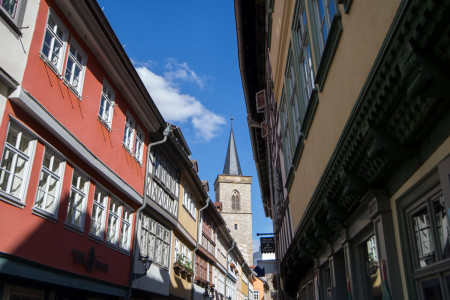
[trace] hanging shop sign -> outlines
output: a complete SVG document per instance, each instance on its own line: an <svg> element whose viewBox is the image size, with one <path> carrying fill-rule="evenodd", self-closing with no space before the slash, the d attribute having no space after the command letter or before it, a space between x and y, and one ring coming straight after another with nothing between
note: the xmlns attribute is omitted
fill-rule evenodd
<svg viewBox="0 0 450 300"><path fill-rule="evenodd" d="M261 253L271 253L275 252L275 244L274 237L262 237L261 239L260 237Z"/></svg>

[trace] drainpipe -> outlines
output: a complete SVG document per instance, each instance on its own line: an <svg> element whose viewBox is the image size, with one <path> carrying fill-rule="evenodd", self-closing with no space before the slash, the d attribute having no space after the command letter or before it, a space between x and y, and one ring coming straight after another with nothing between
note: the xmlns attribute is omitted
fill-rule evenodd
<svg viewBox="0 0 450 300"><path fill-rule="evenodd" d="M192 264L194 272L194 280L192 280L192 299L194 298L194 294L195 290L194 285L196 273L195 263L196 259L196 251L198 250L200 243L199 244L201 233L201 223L202 217L201 219L202 211L208 207L210 201L210 197L208 196L206 205L199 210L198 223L198 231L196 247L194 250L193 255L193 262Z"/></svg>
<svg viewBox="0 0 450 300"><path fill-rule="evenodd" d="M234 239L232 241L232 245L230 249L227 250L227 255L230 256L229 252L233 249L236 243ZM225 293L226 295L226 279L227 281L226 277L227 278L225 275ZM228 271L228 256L227 258L227 273ZM231 295L226 296L225 294L225 298L229 296L231 297Z"/></svg>
<svg viewBox="0 0 450 300"><path fill-rule="evenodd" d="M148 176L150 161L150 152L152 147L166 142L167 138L171 131L169 123L163 132L163 139L159 141L149 144L147 149L146 164L146 169L144 179L144 191L143 202L136 212L134 228L133 245L132 249L131 264L130 272L129 287L128 292L127 299L131 299L132 290L132 286L134 278L134 269L137 244L137 238L138 224L140 221L140 212L144 209L146 205L148 184L147 176Z"/></svg>

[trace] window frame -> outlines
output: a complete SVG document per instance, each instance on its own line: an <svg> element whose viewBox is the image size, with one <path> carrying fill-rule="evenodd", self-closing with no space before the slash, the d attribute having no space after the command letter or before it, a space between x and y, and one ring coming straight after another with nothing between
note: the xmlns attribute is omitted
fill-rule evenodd
<svg viewBox="0 0 450 300"><path fill-rule="evenodd" d="M37 139L35 135L30 132L30 131L20 124L10 119L8 126L4 143L2 152L2 156L0 162L0 175L3 173L1 173L5 151L16 152L21 152L16 155L27 158L27 165L25 169L22 181L24 188L20 192L19 198L11 194L10 189L12 185L12 179L8 179L7 185L9 192L0 189L1 200L5 201L11 204L20 207L26 206L25 201L28 190L28 186L35 154L36 143ZM21 137L24 135L29 139L29 148L27 153L24 153L15 146L9 145L7 143L9 133L12 127L14 130L18 131ZM14 160L17 161L17 158ZM18 143L16 140L16 144ZM16 168L17 166L13 167Z"/></svg>
<svg viewBox="0 0 450 300"><path fill-rule="evenodd" d="M15 8L14 16L12 15L6 10L1 2L5 0L0 1L0 16L13 30L17 35L22 36L21 27L24 19L24 15L26 6L23 0L13 0L17 4Z"/></svg>
<svg viewBox="0 0 450 300"><path fill-rule="evenodd" d="M108 209L109 205L110 196L106 189L96 184L95 187L91 213L91 217L89 231L89 235L96 239L103 241L105 237L106 229L106 213ZM98 236L95 232L98 231L94 228L95 231L93 233L93 225L99 221L96 219L94 220L94 210L99 207L102 211L101 219L100 220L99 232ZM106 197L106 203L102 203L97 200L97 197L101 192L103 196L103 201ZM95 223L93 224L93 220Z"/></svg>
<svg viewBox="0 0 450 300"><path fill-rule="evenodd" d="M131 154L133 153L134 142L136 129L136 121L135 119L132 115L130 111L127 111L126 116L124 128L124 132L123 141L122 143L124 148Z"/></svg>
<svg viewBox="0 0 450 300"><path fill-rule="evenodd" d="M48 145L46 145L42 159L41 168L39 174L39 180L36 192L33 208L33 212L43 217L48 218L48 217L53 221L57 220L61 195L61 191L64 177L66 162L65 160L58 152ZM44 197L48 196L49 192L48 191L51 178L57 179L57 183L55 189L55 196L54 203L55 201L53 212L48 211L42 208L37 205L39 196L41 191L40 186L41 178L42 174L47 174L47 179L45 185ZM52 154L50 161L50 168L44 166L45 159L47 153ZM54 173L52 170L55 159L59 159L59 164L58 173ZM44 203L47 203L47 197Z"/></svg>
<svg viewBox="0 0 450 300"><path fill-rule="evenodd" d="M89 193L90 182L90 178L77 168L73 168L73 172L72 176L71 185L66 215L65 224L78 230L84 231L84 229L86 214L87 205ZM69 216L69 212L71 205L71 201L72 193L76 193L82 197L82 201L80 215L81 213L80 220L80 225L78 226L72 221L68 220ZM78 174L77 185L78 185L81 180L85 179L84 187L81 189L77 186L73 186L73 182L75 174ZM73 213L72 215L74 219L75 218Z"/></svg>
<svg viewBox="0 0 450 300"><path fill-rule="evenodd" d="M133 223L134 218L132 209L129 206L122 202L122 214L121 218L118 242L119 250L125 251L125 253L129 253L130 252L131 242L131 235ZM126 243L125 245L123 244L124 238L123 239L124 233L124 229L126 225L127 226L126 239ZM126 213L128 213L128 218L125 218Z"/></svg>
<svg viewBox="0 0 450 300"><path fill-rule="evenodd" d="M55 72L57 76L61 78L63 74L62 72L65 60L67 49L68 39L69 35L69 31L62 21L59 18L55 12L50 8L47 17L42 44L40 51L40 56L43 61L49 66L51 70ZM58 39L61 45L59 52L58 61L55 63L52 62L54 58L54 53L53 55L55 39ZM57 29L60 28L62 32L62 36L60 37L54 32L54 28L50 30L49 25L50 19L54 22ZM46 39L47 33L50 33L51 37L50 45L46 43ZM49 55L44 53L44 48L46 44L47 44L48 48Z"/></svg>
<svg viewBox="0 0 450 300"><path fill-rule="evenodd" d="M140 229L141 231L139 236L140 252L141 257L148 257L153 260L153 264L155 264L167 270L170 265L170 252L171 246L172 232L166 227L158 222L154 219L146 215L142 214L141 217L141 224ZM142 245L146 245L145 249Z"/></svg>
<svg viewBox="0 0 450 300"><path fill-rule="evenodd" d="M136 133L135 138L135 144L134 151L133 155L136 161L138 161L142 166L143 159L144 147L145 137L145 133L139 125L137 125Z"/></svg>
<svg viewBox="0 0 450 300"><path fill-rule="evenodd" d="M107 214L108 216L106 220L106 224L105 237L104 236L105 243L115 248L118 247L119 237L120 231L123 206L122 202L118 199L114 197L110 196L109 198L109 202L107 210ZM112 223L114 227L111 227L111 221L116 221ZM114 206L112 210L112 206Z"/></svg>
<svg viewBox="0 0 450 300"><path fill-rule="evenodd" d="M79 44L78 44L72 35L68 44L67 59L65 59L65 65L63 79L64 82L81 101L81 99L83 86L84 84L85 75L88 57ZM77 66L80 68L79 83L77 87L73 86L72 83L73 75L74 71L71 71L71 77L69 80L66 78L67 74L67 70L70 58L73 61L72 68L74 68ZM82 60L81 63L77 61L76 55L74 56L70 50L72 46L81 56Z"/></svg>
<svg viewBox="0 0 450 300"><path fill-rule="evenodd" d="M101 93L99 109L98 118L101 123L106 127L108 131L111 131L112 122L113 118L115 103L115 91L106 79L104 79ZM111 96L108 98L108 90ZM106 108L102 106L106 104Z"/></svg>

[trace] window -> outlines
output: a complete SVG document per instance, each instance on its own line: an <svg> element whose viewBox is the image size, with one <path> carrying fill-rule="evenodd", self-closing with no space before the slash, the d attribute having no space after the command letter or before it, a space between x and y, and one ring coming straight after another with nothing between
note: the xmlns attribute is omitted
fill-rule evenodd
<svg viewBox="0 0 450 300"><path fill-rule="evenodd" d="M2 9L3 9L13 20L16 16L18 5L18 0L0 0Z"/></svg>
<svg viewBox="0 0 450 300"><path fill-rule="evenodd" d="M125 206L123 206L123 211L121 229L121 233L119 239L119 247L125 251L129 251L130 249L131 229L133 217L132 212L130 209Z"/></svg>
<svg viewBox="0 0 450 300"><path fill-rule="evenodd" d="M104 83L102 91L100 106L99 113L99 118L102 123L106 126L108 130L111 130L111 127L113 111L115 96L115 94L110 85L105 80Z"/></svg>
<svg viewBox="0 0 450 300"><path fill-rule="evenodd" d="M107 242L113 245L117 245L119 232L119 226L120 218L122 211L122 205L116 200L111 198L109 206L108 218L106 236L106 242Z"/></svg>
<svg viewBox="0 0 450 300"><path fill-rule="evenodd" d="M86 66L87 58L86 54L82 51L80 46L76 42L72 37L71 39L65 72L64 79L65 83L69 86L76 95L80 97L81 95L84 76Z"/></svg>
<svg viewBox="0 0 450 300"><path fill-rule="evenodd" d="M183 205L184 207L188 212L194 219L196 218L195 215L196 212L195 201L196 200L192 199L192 194L185 188L184 192Z"/></svg>
<svg viewBox="0 0 450 300"><path fill-rule="evenodd" d="M64 169L64 162L59 158L50 150L46 149L42 165L35 204L35 208L38 211L55 218L57 214L61 187L61 180Z"/></svg>
<svg viewBox="0 0 450 300"><path fill-rule="evenodd" d="M287 110L290 116L289 117L292 121L292 138L295 144L298 140L301 134L301 129L303 114L304 106L299 104L298 90L297 81L297 77L294 66L294 60L292 56L292 47L289 48L288 60L286 68L285 77L285 91L289 109Z"/></svg>
<svg viewBox="0 0 450 300"><path fill-rule="evenodd" d="M147 179L149 183L148 186L147 195L155 202L162 207L172 215L177 217L178 207L179 181L179 173L168 159L159 151L156 151L150 155L150 160L149 173Z"/></svg>
<svg viewBox="0 0 450 300"><path fill-rule="evenodd" d="M191 250L184 244L177 239L179 238L175 238L175 250L174 261L181 259L181 261L184 265L188 265L191 269L192 268L192 264L191 259L192 259Z"/></svg>
<svg viewBox="0 0 450 300"><path fill-rule="evenodd" d="M238 228L238 224L234 224L234 229L237 230Z"/></svg>
<svg viewBox="0 0 450 300"><path fill-rule="evenodd" d="M134 155L135 159L140 163L142 163L144 147L144 133L142 129L138 126L137 125L136 138L135 144Z"/></svg>
<svg viewBox="0 0 450 300"><path fill-rule="evenodd" d="M136 123L134 119L129 112L127 112L124 133L123 144L125 148L126 149L131 153L133 149L134 135L135 127Z"/></svg>
<svg viewBox="0 0 450 300"><path fill-rule="evenodd" d="M298 59L300 70L300 82L299 86L300 91L299 94L302 99L300 103L301 111L301 118L303 119L312 91L314 88L314 79L312 57L309 39L308 26L304 2L302 0L294 21L293 30L293 37L295 46L294 50L296 54L296 59Z"/></svg>
<svg viewBox="0 0 450 300"><path fill-rule="evenodd" d="M94 196L92 214L91 219L90 230L90 234L91 234L103 240L104 232L106 211L108 203L108 195L105 191L98 187L96 187Z"/></svg>
<svg viewBox="0 0 450 300"><path fill-rule="evenodd" d="M255 300L259 300L259 290L254 290L253 293L253 299Z"/></svg>
<svg viewBox="0 0 450 300"><path fill-rule="evenodd" d="M163 267L168 268L169 264L170 248L170 231L152 219L142 214L141 221L140 250L143 257L147 256L151 259L157 264Z"/></svg>
<svg viewBox="0 0 450 300"><path fill-rule="evenodd" d="M0 193L11 201L24 205L25 194L31 161L34 151L35 142L31 136L26 133L19 127L11 123L10 122L3 152L0 168Z"/></svg>
<svg viewBox="0 0 450 300"><path fill-rule="evenodd" d="M26 1L22 0L0 0L0 16L5 22L8 25L20 36L22 35L20 27L22 26L23 21L24 17L24 13L26 5Z"/></svg>
<svg viewBox="0 0 450 300"><path fill-rule="evenodd" d="M88 178L82 175L77 170L73 170L73 174L71 188L66 219L67 223L72 225L79 229L83 230L84 224L85 212L87 200L89 186L89 182Z"/></svg>
<svg viewBox="0 0 450 300"><path fill-rule="evenodd" d="M442 263L450 258L450 224L448 218L448 211L439 185L424 195L407 210L407 222L409 233L413 264L413 277L420 292L419 299L445 299L444 295L448 295L450 291L450 267L448 263ZM434 270L432 266L440 266L438 271Z"/></svg>
<svg viewBox="0 0 450 300"><path fill-rule="evenodd" d="M313 4L316 16L317 22L316 27L317 25L317 33L319 41L319 45L320 53L322 53L326 43L333 18L336 12L336 8L335 5L334 0L313 0Z"/></svg>
<svg viewBox="0 0 450 300"><path fill-rule="evenodd" d="M41 300L45 299L45 290L36 289L32 289L27 287L17 286L5 285L3 289L2 296L4 297L1 299L10 300Z"/></svg>
<svg viewBox="0 0 450 300"><path fill-rule="evenodd" d="M240 196L238 191L236 190L234 190L232 194L232 210L240 210Z"/></svg>
<svg viewBox="0 0 450 300"><path fill-rule="evenodd" d="M62 23L57 17L51 9L49 12L45 34L41 52L41 56L52 69L55 70L59 76L62 72L62 67L64 59L65 51L69 33Z"/></svg>
<svg viewBox="0 0 450 300"><path fill-rule="evenodd" d="M292 143L291 124L286 101L285 93L283 89L280 108L280 112L281 132L282 148L283 152L286 176L286 178L291 168L292 162L292 157L293 159L292 152L293 154Z"/></svg>

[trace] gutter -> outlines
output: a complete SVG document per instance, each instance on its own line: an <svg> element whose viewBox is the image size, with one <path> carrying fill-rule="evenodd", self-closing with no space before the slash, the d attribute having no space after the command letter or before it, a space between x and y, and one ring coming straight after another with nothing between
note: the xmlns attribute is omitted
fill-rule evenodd
<svg viewBox="0 0 450 300"><path fill-rule="evenodd" d="M196 273L195 265L196 257L196 252L198 251L200 243L201 225L201 220L202 220L201 216L203 211L204 210L209 206L210 200L209 195L208 198L206 200L206 205L199 210L198 221L198 231L196 247L193 252L193 261L192 266L194 270L194 280L192 280L192 300L194 297L194 292L195 290L194 285Z"/></svg>
<svg viewBox="0 0 450 300"><path fill-rule="evenodd" d="M134 268L136 256L137 240L137 236L138 224L140 221L140 213L145 207L147 203L147 196L148 182L147 178L149 170L150 156L150 152L152 147L166 142L167 138L171 131L170 125L169 123L163 132L164 137L162 140L149 144L147 149L146 164L146 169L144 179L145 177L144 187L144 191L143 202L136 212L134 227L134 231L132 253L131 259L130 274L128 294L126 299L130 299L132 294L132 287L134 279Z"/></svg>

